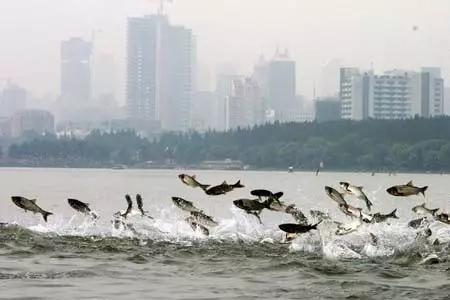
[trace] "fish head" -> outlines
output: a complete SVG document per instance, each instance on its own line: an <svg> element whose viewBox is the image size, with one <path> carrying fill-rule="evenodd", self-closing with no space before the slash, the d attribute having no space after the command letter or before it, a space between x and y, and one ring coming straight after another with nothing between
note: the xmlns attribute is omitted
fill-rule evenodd
<svg viewBox="0 0 450 300"><path fill-rule="evenodd" d="M184 179L186 176L186 174L180 174L178 175L179 179L184 180Z"/></svg>
<svg viewBox="0 0 450 300"><path fill-rule="evenodd" d="M345 190L347 190L350 184L347 182L341 182L339 183L341 187L342 188Z"/></svg>
<svg viewBox="0 0 450 300"><path fill-rule="evenodd" d="M78 207L80 203L79 202L79 201L75 199L70 198L69 197L68 202L71 207Z"/></svg>
<svg viewBox="0 0 450 300"><path fill-rule="evenodd" d="M328 196L331 196L333 193L334 189L328 186L325 186L325 190Z"/></svg>
<svg viewBox="0 0 450 300"><path fill-rule="evenodd" d="M19 196L12 196L11 198L14 204L18 205L16 206L21 206L23 201L23 197Z"/></svg>
<svg viewBox="0 0 450 300"><path fill-rule="evenodd" d="M399 196L400 194L397 188L398 187L393 186L395 187L391 187L386 190L387 192L388 193L394 196Z"/></svg>
<svg viewBox="0 0 450 300"><path fill-rule="evenodd" d="M245 202L241 199L237 199L239 200L234 200L233 203L235 206L241 209L245 209L244 210L246 209L244 203Z"/></svg>
<svg viewBox="0 0 450 300"><path fill-rule="evenodd" d="M171 197L172 200L174 204L175 204L179 205L181 201L181 198L177 197Z"/></svg>

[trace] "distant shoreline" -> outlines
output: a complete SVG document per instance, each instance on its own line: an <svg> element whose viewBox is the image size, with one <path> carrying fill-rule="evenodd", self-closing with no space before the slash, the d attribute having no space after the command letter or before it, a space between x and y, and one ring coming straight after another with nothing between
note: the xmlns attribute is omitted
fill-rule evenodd
<svg viewBox="0 0 450 300"><path fill-rule="evenodd" d="M126 166L122 168L115 168L114 166L104 165L79 166L49 165L5 164L0 164L1 169L11 168L12 169L92 169L120 171L133 170L176 170L181 171L185 170L192 171L231 171L229 172L237 171L260 172L284 172L289 173L288 168L284 169L270 168L258 168L238 169L216 168L203 168L196 166L163 166L163 165L152 167ZM450 172L439 172L416 170L400 170L395 172L383 171L351 170L322 169L319 174L322 173L353 173L370 174L374 173L374 177L378 174L387 174L390 176L395 176L399 174L418 174L441 175L450 175ZM315 174L316 170L300 169L295 169L291 174L300 173L308 173Z"/></svg>

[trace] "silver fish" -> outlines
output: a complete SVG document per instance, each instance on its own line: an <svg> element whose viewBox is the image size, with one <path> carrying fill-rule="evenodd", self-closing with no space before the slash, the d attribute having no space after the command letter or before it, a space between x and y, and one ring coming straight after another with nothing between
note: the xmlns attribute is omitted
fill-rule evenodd
<svg viewBox="0 0 450 300"><path fill-rule="evenodd" d="M196 176L194 175L191 176L186 174L180 174L178 176L181 181L188 186L189 186L194 188L199 187L203 190L205 190L210 187L210 185L204 184L199 183L196 179Z"/></svg>
<svg viewBox="0 0 450 300"><path fill-rule="evenodd" d="M197 223L198 223L205 226L213 227L218 225L218 222L217 222L211 217L207 215L201 211L199 212L191 211L191 215Z"/></svg>
<svg viewBox="0 0 450 300"><path fill-rule="evenodd" d="M340 182L340 186L344 189L345 192L356 197L361 200L365 202L367 209L370 211L373 205L362 190L363 188L364 187L351 185L347 182Z"/></svg>
<svg viewBox="0 0 450 300"><path fill-rule="evenodd" d="M427 214L431 214L433 216L438 212L439 208L433 209L429 209L424 205L426 205L424 202L423 204L413 207L412 210L415 213L423 215Z"/></svg>
<svg viewBox="0 0 450 300"><path fill-rule="evenodd" d="M75 210L86 215L90 215L91 216L95 219L99 217L94 213L94 211L93 213L89 207L89 204L86 203L78 200L76 199L69 198L68 201L69 205Z"/></svg>
<svg viewBox="0 0 450 300"><path fill-rule="evenodd" d="M53 215L53 213L45 211L36 204L36 199L28 199L24 197L18 196L12 196L12 202L17 206L25 210L25 212L30 211L34 213L38 213L42 214L44 221L47 222L47 219L49 215Z"/></svg>
<svg viewBox="0 0 450 300"><path fill-rule="evenodd" d="M199 212L200 210L194 206L192 202L179 197L171 197L172 200L175 205L176 206L181 209L188 212Z"/></svg>

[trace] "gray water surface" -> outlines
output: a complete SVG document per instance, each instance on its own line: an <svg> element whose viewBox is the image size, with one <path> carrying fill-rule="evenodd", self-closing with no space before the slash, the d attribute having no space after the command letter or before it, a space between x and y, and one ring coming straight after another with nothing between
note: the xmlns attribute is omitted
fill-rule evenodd
<svg viewBox="0 0 450 300"><path fill-rule="evenodd" d="M417 239L417 231L407 227L407 221L417 217L410 209L426 200L428 207L449 211L450 175L400 174L396 175L355 173L322 173L317 177L310 173L218 171L50 169L0 169L0 222L10 223L0 228L0 299L299 299L448 299L450 292L450 266L449 259L450 226L436 222L431 223L432 236L427 239ZM302 235L290 244L284 243L284 236L276 225L294 221L289 215L268 211L261 214L263 226L255 218L233 207L232 200L239 198L251 198L249 191L260 187L284 192L283 201L296 204L306 215L311 208L329 212L333 220L350 222L324 193L324 185L336 186L343 180L362 186L374 204L373 212L387 213L397 208L400 219L391 221L387 224L363 225L356 232L343 236L335 236L332 222L321 224L318 230ZM193 230L182 220L187 216L171 204L170 196L180 196L190 201L220 222L208 238ZM135 212L128 220L136 230L116 229L111 225L112 214L127 207L124 198L125 193L143 195L145 207L155 219L143 218ZM196 174L199 181L217 185L224 180L232 184L239 179L246 187L223 196L209 197L200 190L183 185L176 175L182 172ZM417 186L429 185L426 197L395 198L384 192L388 186L405 183L412 179ZM39 206L54 213L45 224L41 216L23 212L10 201L11 195L21 195L31 199L36 198ZM87 202L101 216L96 222L72 210L66 203L69 197ZM420 263L430 254L436 255L440 263L431 265ZM360 200L349 198L352 205L365 207ZM370 241L370 232L380 241L374 246ZM440 245L431 245L437 239Z"/></svg>

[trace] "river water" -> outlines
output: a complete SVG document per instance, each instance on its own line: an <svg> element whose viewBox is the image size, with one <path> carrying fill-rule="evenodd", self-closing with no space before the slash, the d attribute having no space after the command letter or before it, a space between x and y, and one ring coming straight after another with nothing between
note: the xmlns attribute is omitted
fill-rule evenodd
<svg viewBox="0 0 450 300"><path fill-rule="evenodd" d="M395 175L356 173L304 173L235 171L42 169L4 169L0 170L0 222L9 223L0 227L0 299L300 299L450 299L450 225L431 221L432 236L425 238L419 237L423 229L416 230L407 227L408 221L417 217L410 208L426 201L428 207L449 211L450 175L400 174ZM284 236L278 228L278 224L295 222L290 215L265 210L261 216L263 223L232 206L232 199L250 198L251 189L262 188L284 192L283 202L296 204L308 217L310 209L319 209L330 214L334 221L350 222L324 192L324 185L337 187L340 180L362 186L373 203L373 212L388 213L397 207L400 219L373 225L363 225L355 232L341 236L335 235L335 224L330 221L320 224L319 229L300 236L290 243L284 243ZM182 220L187 216L171 203L171 196L184 197L220 222L218 227L211 229L209 238L201 235ZM138 192L143 196L145 208L155 219L143 218L135 212L126 220L135 229L113 228L111 221L114 213L127 207L124 197L127 193L133 196ZM199 181L212 184L240 181L246 186L223 196L206 196L201 189L185 186L176 176L180 173L196 174ZM417 186L429 185L426 197L395 198L384 192L388 186L405 183L412 179ZM53 213L46 224L40 215L25 212L14 205L10 199L13 194L36 199L39 206ZM69 197L88 202L100 217L97 221L76 212L66 203ZM429 255L437 256L438 264L423 263ZM348 198L353 205L364 207L360 200ZM377 237L377 243L372 242L370 233Z"/></svg>

